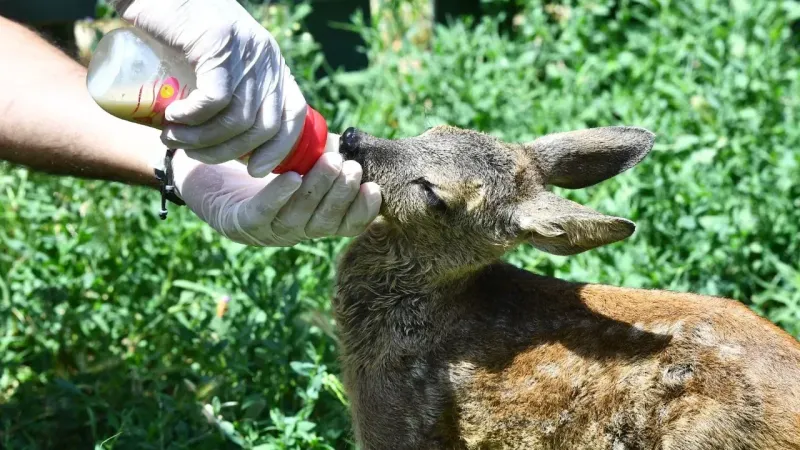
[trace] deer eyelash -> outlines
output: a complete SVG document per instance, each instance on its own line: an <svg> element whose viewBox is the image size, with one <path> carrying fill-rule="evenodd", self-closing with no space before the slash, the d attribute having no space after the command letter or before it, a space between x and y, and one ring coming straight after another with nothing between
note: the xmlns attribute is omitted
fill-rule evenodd
<svg viewBox="0 0 800 450"><path fill-rule="evenodd" d="M413 180L412 183L421 186L425 191L427 197L426 200L429 207L436 210L441 211L445 211L447 208L447 206L443 199L435 192L435 185L423 177Z"/></svg>

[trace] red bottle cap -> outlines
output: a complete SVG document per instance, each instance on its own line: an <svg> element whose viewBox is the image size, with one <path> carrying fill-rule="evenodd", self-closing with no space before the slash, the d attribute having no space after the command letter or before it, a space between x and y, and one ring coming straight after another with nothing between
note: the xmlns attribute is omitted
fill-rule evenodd
<svg viewBox="0 0 800 450"><path fill-rule="evenodd" d="M305 175L322 155L326 145L328 130L327 123L320 113L308 106L306 117L300 137L290 153L272 172L276 174L281 174L289 171L293 171L301 175Z"/></svg>

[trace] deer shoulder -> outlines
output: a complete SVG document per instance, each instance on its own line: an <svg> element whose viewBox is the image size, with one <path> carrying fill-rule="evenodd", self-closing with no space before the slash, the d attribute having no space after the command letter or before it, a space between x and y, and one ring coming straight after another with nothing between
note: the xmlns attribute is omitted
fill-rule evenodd
<svg viewBox="0 0 800 450"><path fill-rule="evenodd" d="M500 442L513 442L512 448L706 449L710 448L794 449L800 443L800 343L734 300L692 294L575 283L539 276L500 264L488 269L462 301L474 305L473 328L457 338L447 378L454 393L453 409L468 449Z"/></svg>

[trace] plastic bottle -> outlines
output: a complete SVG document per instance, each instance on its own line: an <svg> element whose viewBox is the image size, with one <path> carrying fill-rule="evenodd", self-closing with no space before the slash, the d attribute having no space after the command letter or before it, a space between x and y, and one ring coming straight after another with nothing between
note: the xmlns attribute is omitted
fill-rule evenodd
<svg viewBox="0 0 800 450"><path fill-rule="evenodd" d="M195 72L181 54L165 46L142 31L131 26L110 31L99 42L88 68L87 87L90 94L98 105L110 114L122 119L161 129L165 123L164 113L168 105L176 100L186 98L190 92L196 88ZM326 151L337 151L339 136L328 132L326 121L318 112L309 106L301 135L290 153L272 173L293 171L302 175L308 172L320 156ZM239 159L246 164L249 154Z"/></svg>

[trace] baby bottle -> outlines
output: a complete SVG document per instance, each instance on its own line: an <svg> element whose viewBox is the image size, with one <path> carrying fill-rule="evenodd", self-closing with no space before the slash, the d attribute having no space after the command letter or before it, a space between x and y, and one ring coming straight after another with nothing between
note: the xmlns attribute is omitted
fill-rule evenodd
<svg viewBox="0 0 800 450"><path fill-rule="evenodd" d="M87 85L89 93L101 108L118 118L161 129L165 123L165 111L168 105L176 100L186 98L190 92L196 88L196 79L193 69L181 54L157 41L139 29L128 27L113 30L105 35L98 44L88 68ZM302 175L308 172L324 151L335 151L338 144L338 135L329 133L325 119L313 108L308 107L303 129L297 142L289 154L272 173L293 171ZM239 159L244 163L249 158L249 154Z"/></svg>

